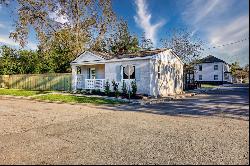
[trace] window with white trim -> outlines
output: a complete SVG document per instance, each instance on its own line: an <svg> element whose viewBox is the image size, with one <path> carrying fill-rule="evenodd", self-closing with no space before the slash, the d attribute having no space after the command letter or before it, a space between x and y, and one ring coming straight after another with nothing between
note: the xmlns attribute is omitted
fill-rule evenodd
<svg viewBox="0 0 250 166"><path fill-rule="evenodd" d="M218 75L214 75L214 80L218 80Z"/></svg>
<svg viewBox="0 0 250 166"><path fill-rule="evenodd" d="M218 65L214 65L214 70L218 70Z"/></svg>

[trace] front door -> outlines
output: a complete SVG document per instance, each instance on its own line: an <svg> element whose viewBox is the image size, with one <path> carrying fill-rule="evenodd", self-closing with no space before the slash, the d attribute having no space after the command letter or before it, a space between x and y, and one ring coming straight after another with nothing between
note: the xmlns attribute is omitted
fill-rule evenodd
<svg viewBox="0 0 250 166"><path fill-rule="evenodd" d="M96 69L94 68L89 68L89 79L96 79Z"/></svg>

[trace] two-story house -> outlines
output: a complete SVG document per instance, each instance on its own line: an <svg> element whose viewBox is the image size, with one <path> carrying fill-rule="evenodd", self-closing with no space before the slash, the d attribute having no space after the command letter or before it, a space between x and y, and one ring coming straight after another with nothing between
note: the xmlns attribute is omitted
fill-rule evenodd
<svg viewBox="0 0 250 166"><path fill-rule="evenodd" d="M196 64L195 69L196 69L195 74L195 81L199 82L200 83L215 84L219 84L232 83L232 76L230 70L229 64L226 63L226 62L211 55L208 56L200 60L199 63Z"/></svg>

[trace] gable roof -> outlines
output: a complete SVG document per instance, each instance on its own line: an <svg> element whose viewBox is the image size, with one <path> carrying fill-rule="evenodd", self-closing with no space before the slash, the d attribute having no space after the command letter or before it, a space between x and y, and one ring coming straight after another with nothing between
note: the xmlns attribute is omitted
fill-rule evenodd
<svg viewBox="0 0 250 166"><path fill-rule="evenodd" d="M208 56L200 60L199 59L199 63L208 63L221 62L226 63L226 62L218 58L211 55Z"/></svg>
<svg viewBox="0 0 250 166"><path fill-rule="evenodd" d="M101 52L93 51L89 51L107 60L114 59L130 58L143 57L151 56L165 51L168 49L157 49L153 50L139 51L135 53L121 54L110 54Z"/></svg>
<svg viewBox="0 0 250 166"><path fill-rule="evenodd" d="M71 62L71 64L75 64L84 62L98 61L113 60L120 60L125 59L146 58L150 58L153 56L163 52L168 51L173 55L183 64L183 63L180 59L171 49L166 49L166 48L164 49L159 49L143 51L139 51L135 53L123 54L110 54L102 52L94 51L86 51L80 54L75 60Z"/></svg>

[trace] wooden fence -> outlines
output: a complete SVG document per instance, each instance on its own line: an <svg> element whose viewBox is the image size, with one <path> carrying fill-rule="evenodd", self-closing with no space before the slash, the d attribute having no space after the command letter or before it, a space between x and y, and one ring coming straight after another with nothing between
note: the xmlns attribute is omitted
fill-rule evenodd
<svg viewBox="0 0 250 166"><path fill-rule="evenodd" d="M20 89L35 90L60 90L62 91L71 90L71 73L62 73L60 74L34 74L6 75L0 75L0 88Z"/></svg>

